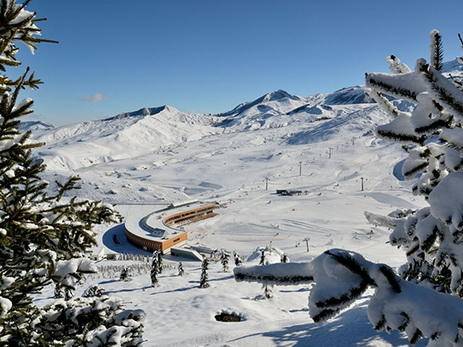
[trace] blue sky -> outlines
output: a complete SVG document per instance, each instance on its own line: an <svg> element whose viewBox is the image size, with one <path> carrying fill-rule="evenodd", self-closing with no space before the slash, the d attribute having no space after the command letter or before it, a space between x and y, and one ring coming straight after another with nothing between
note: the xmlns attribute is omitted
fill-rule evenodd
<svg viewBox="0 0 463 347"><path fill-rule="evenodd" d="M461 1L447 0L439 3L427 1L407 0L371 1L319 0L134 0L130 1L112 0L34 0L29 8L48 18L48 22L42 24L45 37L60 40L60 45L42 45L35 56L24 53L24 64L31 66L46 84L31 96L35 98L37 118L58 124L98 118L147 106L170 104L182 110L200 112L220 112L230 109L240 102L253 99L269 91L280 89L299 95L307 95L335 90L345 86L363 83L363 74L367 71L387 71L384 56L393 53L412 66L418 57L428 57L428 32L434 28L440 29L445 39L446 59L452 59L461 53L457 37L458 30L463 30L461 23L463 8Z"/></svg>

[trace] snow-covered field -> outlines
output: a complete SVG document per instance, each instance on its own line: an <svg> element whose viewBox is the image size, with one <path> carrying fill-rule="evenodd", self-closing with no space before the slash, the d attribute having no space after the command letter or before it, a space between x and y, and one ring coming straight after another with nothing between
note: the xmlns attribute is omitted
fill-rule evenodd
<svg viewBox="0 0 463 347"><path fill-rule="evenodd" d="M50 180L61 175L78 174L82 179L82 189L75 193L87 198L98 199L115 204L122 215L127 216L135 209L154 210L156 203L196 199L224 203L216 217L187 226L189 243L237 252L245 258L258 247L271 243L286 253L292 261L308 261L328 248L343 248L359 252L372 261L398 266L404 262L404 254L387 244L388 232L369 225L364 217L364 210L384 215L397 208L418 208L424 203L410 194L408 182L400 182L400 170L394 166L405 157L398 145L376 139L372 129L386 121L386 116L365 96L361 88L350 88L327 96L297 97L278 90L221 115L192 115L168 107L141 110L137 113L120 115L111 119L36 131L36 138L48 143L40 152L51 168ZM146 310L145 335L147 346L395 346L408 344L397 334L375 333L367 319L365 306L360 301L354 308L325 324L313 324L307 313L308 285L274 287L274 299L262 299L263 288L257 284L235 282L231 271L223 272L220 263L211 263L209 275L211 288L199 289L200 263L184 261L186 275L178 278L176 268L178 259L166 257L167 263L173 265L159 277L160 287L151 288L149 274L136 276L129 282L99 277L90 278L81 289L95 283L127 301L128 306ZM141 252L124 242L121 226L109 226L101 229L99 248L109 252ZM223 308L243 313L247 320L237 323L217 322L213 316ZM300 196L278 196L275 189L292 189L304 191ZM118 234L122 244L113 244L112 234ZM305 246L308 237L309 252Z"/></svg>

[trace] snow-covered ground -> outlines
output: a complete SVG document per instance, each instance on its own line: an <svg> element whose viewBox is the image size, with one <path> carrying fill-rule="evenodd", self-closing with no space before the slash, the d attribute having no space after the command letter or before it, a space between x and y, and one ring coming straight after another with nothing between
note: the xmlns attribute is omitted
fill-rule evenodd
<svg viewBox="0 0 463 347"><path fill-rule="evenodd" d="M364 210L384 215L397 208L418 208L424 203L410 194L408 183L399 181L400 171L394 168L404 157L400 146L376 139L373 132L375 126L386 122L386 117L375 105L368 102L361 88L350 88L327 96L295 97L281 91L274 92L220 115L192 115L167 107L120 115L114 118L39 131L36 137L49 145L39 151L51 168L49 180L77 173L82 179L82 189L76 193L84 197L114 203L123 216L127 216L135 209L150 212L157 208L154 204L192 199L221 202L225 207L217 210L219 216L185 227L189 232L189 243L237 252L246 257L258 247L271 243L288 254L291 261L308 261L328 248L344 248L359 252L372 261L398 266L404 262L404 254L387 244L388 232L370 226L364 217ZM160 276L160 287L151 288L149 274L136 276L129 282L97 277L89 279L81 291L94 282L127 301L129 306L146 310L145 334L147 346L274 346L394 346L408 344L397 334L377 334L371 327L362 303L328 323L315 325L309 317L307 310L308 285L274 287L274 299L261 299L263 289L257 284L235 282L231 271L223 273L220 263L211 263L209 275L211 288L199 289L200 263L185 262L185 277L176 276L177 259L167 257L172 267ZM121 226L112 226L101 231L100 246L108 252L141 252L125 244ZM245 314L246 320L238 323L216 322L213 316L224 308ZM294 189L304 191L300 196L277 196L275 189ZM113 234L118 234L119 244L113 244ZM265 178L270 189L265 190ZM308 237L309 251L305 248ZM362 178L365 189L361 191Z"/></svg>

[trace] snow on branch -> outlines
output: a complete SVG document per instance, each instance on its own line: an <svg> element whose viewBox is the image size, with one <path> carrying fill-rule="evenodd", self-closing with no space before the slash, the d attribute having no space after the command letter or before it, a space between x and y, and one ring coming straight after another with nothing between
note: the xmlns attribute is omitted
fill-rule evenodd
<svg viewBox="0 0 463 347"><path fill-rule="evenodd" d="M283 285L304 283L308 283L312 282L313 278L311 264L309 263L273 263L275 264L250 266L243 266L234 268L235 280L240 281L257 282L267 284Z"/></svg>
<svg viewBox="0 0 463 347"><path fill-rule="evenodd" d="M430 36L431 39L430 50L431 51L430 58L431 65L438 71L442 70L443 64L443 56L442 37L439 31L435 29L431 31Z"/></svg>
<svg viewBox="0 0 463 347"><path fill-rule="evenodd" d="M406 332L411 343L415 343L421 337L437 340L441 344L459 344L463 336L463 301L455 297L437 292L430 288L403 280L395 274L391 268L383 264L376 264L368 261L357 253L334 249L324 253L314 260L314 279L315 285L310 294L310 314L313 319L320 321L328 319L359 297L369 286L374 288L374 293L369 303L368 310L369 319L377 330L397 330Z"/></svg>
<svg viewBox="0 0 463 347"><path fill-rule="evenodd" d="M396 117L406 113L401 111L391 102L381 93L373 89L368 89L367 92L369 96L385 110L387 110L388 113L394 117Z"/></svg>
<svg viewBox="0 0 463 347"><path fill-rule="evenodd" d="M415 71L403 74L366 73L366 86L378 92L381 92L388 95L408 100L415 101L418 94L426 90L421 75Z"/></svg>
<svg viewBox="0 0 463 347"><path fill-rule="evenodd" d="M397 219L388 216L384 216L365 211L364 214L369 223L376 226L380 226L388 228L394 228L397 224Z"/></svg>
<svg viewBox="0 0 463 347"><path fill-rule="evenodd" d="M436 69L432 66L428 65L424 59L419 59L417 63L417 70L421 72L424 76L423 80L426 86L426 90L433 95L435 99L440 101L443 105L450 109L457 116L461 119L463 116L463 92L456 87L449 79L444 76Z"/></svg>
<svg viewBox="0 0 463 347"><path fill-rule="evenodd" d="M405 64L401 62L399 58L394 55L389 55L386 59L389 65L389 67L392 73L399 74L403 74L411 72L411 69Z"/></svg>
<svg viewBox="0 0 463 347"><path fill-rule="evenodd" d="M431 339L435 343L453 345L463 344L463 301L453 296L440 293L430 288L403 280L387 265L370 262L357 253L338 249L333 249L323 253L309 263L272 264L263 266L239 267L234 269L236 281L264 282L269 280L275 283L284 285L300 283L300 279L305 279L305 282L314 282L309 299L309 313L313 320L317 322L325 321L335 316L342 310L348 307L365 293L368 288L374 288L374 293L370 300L368 307L368 316L370 321L377 330L399 330L407 333L410 343L415 343L422 337Z"/></svg>

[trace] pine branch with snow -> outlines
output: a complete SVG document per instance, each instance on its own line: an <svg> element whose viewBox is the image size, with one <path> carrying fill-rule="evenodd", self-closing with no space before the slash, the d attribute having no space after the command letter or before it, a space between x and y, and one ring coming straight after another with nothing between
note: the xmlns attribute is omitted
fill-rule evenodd
<svg viewBox="0 0 463 347"><path fill-rule="evenodd" d="M432 30L430 34L431 41L430 48L430 62L433 67L438 71L441 71L443 66L443 60L444 56L442 44L442 37L439 31L437 30Z"/></svg>
<svg viewBox="0 0 463 347"><path fill-rule="evenodd" d="M208 280L208 270L209 262L207 258L204 258L202 262L201 270L201 274L199 287L202 288L207 288L210 286Z"/></svg>
<svg viewBox="0 0 463 347"><path fill-rule="evenodd" d="M415 70L411 71L394 56L388 58L392 74L372 73L366 74L366 83L372 97L392 119L388 124L380 125L377 129L377 134L382 137L405 143L408 155L402 167L404 177L413 181L412 192L424 196L429 206L417 210L395 211L386 217L366 213L367 219L373 224L392 229L389 242L394 246L400 247L406 252L407 262L399 268L398 275L388 265L371 263L356 253L336 249L325 252L310 263L273 264L257 266L242 266L234 269L235 280L277 284L315 283L310 293L309 310L311 317L316 321L323 321L335 316L342 310L347 308L370 288L375 291L368 304L369 319L377 330L404 330L412 344L422 337L429 338L429 346L463 346L463 221L463 92L452 78L442 73L442 44L440 34L434 30L431 34L431 63L418 59ZM411 112L400 111L390 101L391 97L405 99L415 105Z"/></svg>
<svg viewBox="0 0 463 347"><path fill-rule="evenodd" d="M97 341L122 342L124 346L138 344L142 330L143 314L137 313L135 318L129 318L131 311L124 310L109 299L71 300L76 285L83 276L96 272L96 268L92 262L85 258L90 247L96 243L93 228L96 224L118 221L118 217L112 208L100 202L90 201L69 196L71 190L77 188L78 177L72 177L64 183L57 182L55 188L41 178L46 168L42 160L33 155L33 150L42 144L30 142L30 132L22 133L19 126L23 116L32 113L33 100L19 101L20 91L29 88L36 88L42 83L27 69L15 80L5 74L22 65L17 55L19 51L18 43L24 43L33 50L39 42L53 42L41 37L36 14L25 9L30 1L19 4L14 0L0 0L0 19L2 26L0 34L0 135L0 341L2 345L22 346L39 345L62 345L73 336L78 339L80 335L85 340L77 340L68 346L92 345L89 341L97 346ZM40 308L33 302L33 296L41 291L46 285L56 283L56 296L65 295L65 300ZM94 332L90 340L88 334Z"/></svg>
<svg viewBox="0 0 463 347"><path fill-rule="evenodd" d="M403 279L394 272L389 266L370 262L357 253L337 249L333 249L323 253L309 263L280 263L264 265L235 267L234 273L237 280L261 283L266 286L270 277L272 285L288 285L302 283L315 283L310 292L309 303L309 313L314 321L319 322L328 320L347 308L364 294L368 288L374 289L374 293L368 304L368 316L375 330L398 330L406 333L411 343L415 343L421 338L428 338L436 345L457 346L463 344L463 303L461 299Z"/></svg>
<svg viewBox="0 0 463 347"><path fill-rule="evenodd" d="M389 124L379 126L377 132L381 136L401 141L411 141L417 144L408 147L408 155L402 167L404 178L414 180L412 189L414 194L424 195L430 206L401 217L393 219L388 227L393 230L390 236L391 244L403 248L406 252L408 262L401 267L399 272L403 278L425 283L442 292L463 296L463 288L460 283L463 266L463 251L460 245L463 235L463 226L461 188L463 181L463 130L461 126L463 115L463 93L453 79L441 73L442 63L442 39L438 31L431 31L431 65L423 59L418 59L415 71L406 73L380 74L367 74L366 81L372 95L379 104L392 118ZM412 112L399 113L388 105L387 100L382 94L398 97L398 93L394 89L403 90L402 94L412 94L415 107ZM383 82L390 87L391 93L379 85ZM384 99L380 101L378 95Z"/></svg>

